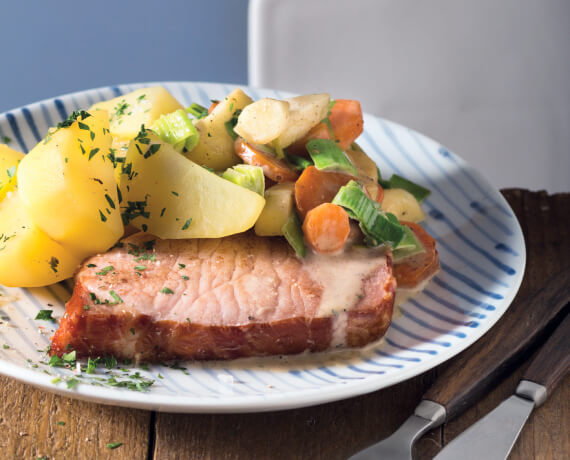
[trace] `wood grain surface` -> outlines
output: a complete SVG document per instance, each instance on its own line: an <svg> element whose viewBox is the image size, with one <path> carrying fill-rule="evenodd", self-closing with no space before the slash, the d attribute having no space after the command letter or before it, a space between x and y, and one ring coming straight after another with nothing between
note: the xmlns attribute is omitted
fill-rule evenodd
<svg viewBox="0 0 570 460"><path fill-rule="evenodd" d="M308 408L278 412L236 415L192 415L157 413L88 403L51 394L0 376L0 459L121 459L343 459L362 448L387 436L407 418L435 378L449 364L445 364L420 376L368 395ZM527 245L527 270L518 297L523 298L544 284L553 274L570 265L570 194L547 195L543 192L530 192L516 189L502 191L519 218ZM570 459L570 378L566 378L550 396L546 403L531 414L511 455L510 459ZM524 364L508 378L487 394L481 401L454 420L423 437L417 444L414 453L416 459L431 459L444 445L507 397L512 394L525 368ZM108 449L107 443L122 442L118 448Z"/></svg>

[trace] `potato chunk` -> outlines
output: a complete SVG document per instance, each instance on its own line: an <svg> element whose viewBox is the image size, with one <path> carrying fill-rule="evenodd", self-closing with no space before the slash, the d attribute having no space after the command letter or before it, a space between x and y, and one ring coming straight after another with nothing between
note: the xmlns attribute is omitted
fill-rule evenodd
<svg viewBox="0 0 570 460"><path fill-rule="evenodd" d="M204 118L200 119L195 122L195 126L200 134L200 138L196 147L186 154L188 158L199 165L204 166L220 171L227 169L240 161L234 151L234 141L228 132L225 124L232 118L237 110L241 110L253 102L251 98L244 93L241 89L237 89L232 92L213 109L211 113Z"/></svg>
<svg viewBox="0 0 570 460"><path fill-rule="evenodd" d="M63 280L72 276L81 259L50 238L36 226L32 222L23 204L18 192L11 192L0 203L0 284L11 287L35 287L48 285Z"/></svg>
<svg viewBox="0 0 570 460"><path fill-rule="evenodd" d="M123 140L129 140L134 138L138 133L142 125L149 126L162 115L183 108L181 104L164 88L160 86L143 88L113 99L95 104L88 111L104 110L108 112L110 119L110 131L113 136Z"/></svg>
<svg viewBox="0 0 570 460"><path fill-rule="evenodd" d="M0 144L0 201L6 196L7 192L13 190L16 185L16 172L18 164L25 155L22 153L12 149L4 144Z"/></svg>
<svg viewBox="0 0 570 460"><path fill-rule="evenodd" d="M18 169L18 187L25 207L33 223L39 227L51 238L78 254L83 255L105 251L114 244L123 232L113 167L113 163L108 157L111 140L108 117L106 111L96 111L90 116L83 111L75 121L66 122L67 126L53 131L41 142L29 152L21 162Z"/></svg>
<svg viewBox="0 0 570 460"><path fill-rule="evenodd" d="M262 212L257 221L254 228L256 234L260 236L276 236L283 235L283 227L290 217L294 208L294 183L290 182L286 182L272 186L265 191L265 196L266 202Z"/></svg>
<svg viewBox="0 0 570 460"><path fill-rule="evenodd" d="M236 133L250 143L257 144L267 144L280 136L287 126L289 111L289 104L286 102L268 98L263 98L245 107L239 116L237 124L234 129Z"/></svg>
<svg viewBox="0 0 570 460"><path fill-rule="evenodd" d="M367 156L367 154L356 144L352 144L354 145L345 151L350 160L355 167L358 173L358 178L363 184L371 198L376 199L378 191L378 181L377 166L375 162Z"/></svg>
<svg viewBox="0 0 570 460"><path fill-rule="evenodd" d="M416 223L425 219L425 215L422 210L418 202L413 195L404 189L396 188L384 190L384 195L382 203L382 210L393 213L398 219Z"/></svg>
<svg viewBox="0 0 570 460"><path fill-rule="evenodd" d="M263 208L265 201L260 195L226 180L189 160L170 145L163 142L149 130L137 137L138 141L132 141L125 162L126 170L130 174L123 174L121 180L121 191L126 205L123 210L125 222L129 221L136 227L162 238L218 238L245 231L253 226Z"/></svg>
<svg viewBox="0 0 570 460"><path fill-rule="evenodd" d="M316 125L327 116L329 108L330 98L329 94L324 93L322 94L313 94L284 99L289 105L289 114L287 126L278 138L280 147L284 148L292 144L303 137Z"/></svg>

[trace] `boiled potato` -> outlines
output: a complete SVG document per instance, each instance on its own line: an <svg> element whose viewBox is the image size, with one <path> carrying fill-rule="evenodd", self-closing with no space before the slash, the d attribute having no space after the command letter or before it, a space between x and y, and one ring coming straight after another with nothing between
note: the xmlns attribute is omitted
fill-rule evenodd
<svg viewBox="0 0 570 460"><path fill-rule="evenodd" d="M115 157L114 170L115 179L118 185L119 184L125 157L128 150L129 145L130 141L121 140L120 138L113 137L111 144L111 151Z"/></svg>
<svg viewBox="0 0 570 460"><path fill-rule="evenodd" d="M289 104L288 102L267 98L263 98L245 107L239 116L237 124L234 129L236 133L250 143L257 144L267 144L280 136L287 126L289 111Z"/></svg>
<svg viewBox="0 0 570 460"><path fill-rule="evenodd" d="M111 145L108 116L105 111L94 111L93 115L84 117L85 111L74 121L69 120L68 125L51 132L47 137L29 152L21 162L18 169L18 186L25 208L33 222L50 237L79 255L103 252L112 246L123 233L123 227L120 214L116 182L114 178L113 164L107 156Z"/></svg>
<svg viewBox="0 0 570 460"><path fill-rule="evenodd" d="M281 148L285 148L303 137L316 125L327 116L330 103L330 98L329 94L324 93L322 94L313 94L284 99L289 105L289 115L286 129L282 132L278 139L279 144Z"/></svg>
<svg viewBox="0 0 570 460"><path fill-rule="evenodd" d="M12 149L4 144L0 144L0 201L4 198L9 191L13 190L16 185L16 172L18 164L25 155L22 153Z"/></svg>
<svg viewBox="0 0 570 460"><path fill-rule="evenodd" d="M200 138L196 147L189 152L185 154L188 158L199 165L205 166L219 171L227 169L240 161L234 151L234 141L228 132L225 123L229 121L237 110L242 110L254 101L239 88L233 91L213 109L211 113L202 119L196 120L195 125L200 134Z"/></svg>
<svg viewBox="0 0 570 460"><path fill-rule="evenodd" d="M18 192L8 193L5 199L0 202L0 284L11 287L33 287L49 285L72 276L81 259L53 240L32 223Z"/></svg>
<svg viewBox="0 0 570 460"><path fill-rule="evenodd" d="M257 235L262 236L276 236L283 235L282 228L290 217L294 209L294 183L288 182L272 186L265 191L265 195L266 203L255 225L254 230Z"/></svg>
<svg viewBox="0 0 570 460"><path fill-rule="evenodd" d="M148 127L161 115L169 113L184 107L164 88L160 86L143 88L113 99L95 104L89 110L90 113L97 110L104 110L108 112L110 119L110 131L113 136L123 140L129 140L134 138L139 133L142 124Z"/></svg>
<svg viewBox="0 0 570 460"><path fill-rule="evenodd" d="M171 145L163 142L149 130L143 138L137 138L142 142L132 141L125 162L126 167L130 174L123 174L121 181L121 189L123 201L128 206L122 210L126 221L130 221L136 227L162 238L218 238L245 231L254 225L265 204L265 199L258 194L228 181L189 160L183 155L175 151Z"/></svg>
<svg viewBox="0 0 570 460"><path fill-rule="evenodd" d="M371 159L367 155L357 144L353 144L353 146L345 151L351 162L356 168L358 174L358 178L363 184L371 198L376 199L378 192L378 171L376 163Z"/></svg>
<svg viewBox="0 0 570 460"><path fill-rule="evenodd" d="M381 207L385 211L393 213L400 220L415 222L419 222L425 219L425 215L422 210L419 203L411 193L403 189L397 188L384 190L384 195Z"/></svg>

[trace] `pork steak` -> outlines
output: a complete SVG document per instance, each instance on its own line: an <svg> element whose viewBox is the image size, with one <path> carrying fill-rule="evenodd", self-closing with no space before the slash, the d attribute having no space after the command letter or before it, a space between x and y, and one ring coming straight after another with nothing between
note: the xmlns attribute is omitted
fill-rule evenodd
<svg viewBox="0 0 570 460"><path fill-rule="evenodd" d="M322 351L337 347L361 347L383 336L391 321L396 285L392 272L391 255L364 249L353 249L336 256L309 255L305 260L298 259L285 240L279 237L258 237L251 232L221 239L163 240L142 233L131 236L110 251L86 260L76 274L74 292L66 307L66 311L52 340L51 353L60 355L70 350L76 350L78 356L99 356L111 354L117 357L151 361L174 359L230 359L242 357Z"/></svg>

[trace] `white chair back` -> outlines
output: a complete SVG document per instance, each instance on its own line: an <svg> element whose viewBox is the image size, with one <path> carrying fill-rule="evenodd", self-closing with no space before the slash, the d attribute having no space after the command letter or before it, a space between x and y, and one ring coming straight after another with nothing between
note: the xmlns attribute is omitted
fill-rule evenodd
<svg viewBox="0 0 570 460"><path fill-rule="evenodd" d="M382 0L249 0L249 83L254 86L281 89L301 93L329 91L333 97L359 99L366 111L403 124L438 140L477 168L497 187L518 187L570 192L570 0L434 0L428 1Z"/></svg>

